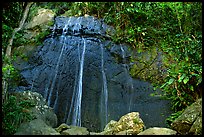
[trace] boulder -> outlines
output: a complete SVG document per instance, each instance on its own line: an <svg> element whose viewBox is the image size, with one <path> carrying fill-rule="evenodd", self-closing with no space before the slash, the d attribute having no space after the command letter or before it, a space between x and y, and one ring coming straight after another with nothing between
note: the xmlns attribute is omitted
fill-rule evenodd
<svg viewBox="0 0 204 137"><path fill-rule="evenodd" d="M23 38L27 39L28 40L33 41L36 37L37 36L40 34L43 35L40 33L45 33L46 31L50 31L50 26L54 24L54 18L55 14L52 10L48 9L40 8L39 10L38 8L37 15L32 18L30 22L26 23L24 29L25 27Z"/></svg>
<svg viewBox="0 0 204 137"><path fill-rule="evenodd" d="M111 121L109 122L101 133L98 134L102 135L136 135L141 132L142 132L145 127L143 122L141 118L139 117L139 113L137 112L132 112L130 113L129 113L121 117L118 122L115 121Z"/></svg>
<svg viewBox="0 0 204 137"><path fill-rule="evenodd" d="M33 9L38 11L36 15L32 17L30 21L25 23L24 25L22 37L20 37L19 41L23 41L23 42L20 46L16 47L15 46L13 51L17 56L18 54L16 63L20 65L19 67L22 68L26 67L21 65L22 64L23 64L31 54L36 48L35 44L36 45L39 45L43 40L43 39L51 33L50 30L51 25L55 24L54 23L54 18L55 14L52 10L48 9L41 8L37 9Z"/></svg>
<svg viewBox="0 0 204 137"><path fill-rule="evenodd" d="M60 133L64 130L69 129L70 129L70 126L66 125L68 124L62 123L59 127L55 128L56 131Z"/></svg>
<svg viewBox="0 0 204 137"><path fill-rule="evenodd" d="M39 119L36 119L32 120L32 121L21 124L17 131L14 135L60 135L60 133L59 133L54 129L46 124L43 120Z"/></svg>
<svg viewBox="0 0 204 137"><path fill-rule="evenodd" d="M36 27L37 26L39 26L43 28L41 29L46 29L48 28L47 24L51 21L54 21L54 18L55 14L52 10L48 9L41 8L39 9L38 10L37 15L33 17L31 21L30 22L26 24L25 29L32 29Z"/></svg>
<svg viewBox="0 0 204 137"><path fill-rule="evenodd" d="M73 125L70 126L64 123L63 123L58 127L54 129L62 135L89 135L90 134L88 130L86 129L88 128L76 126L71 126Z"/></svg>
<svg viewBox="0 0 204 137"><path fill-rule="evenodd" d="M143 122L139 115L139 112L132 112L130 113L129 113L121 117L120 119L114 127L114 133L118 133L118 132L126 130L128 135L129 134L135 135L141 132L145 127Z"/></svg>
<svg viewBox="0 0 204 137"><path fill-rule="evenodd" d="M167 128L157 127L152 127L154 128L149 128L145 130L142 132L141 132L138 134L136 135L176 135L177 132L171 129Z"/></svg>
<svg viewBox="0 0 204 137"><path fill-rule="evenodd" d="M89 131L86 129L88 128L75 126L70 126L70 128L65 130L61 132L61 135L89 135Z"/></svg>
<svg viewBox="0 0 204 137"><path fill-rule="evenodd" d="M104 131L110 130L116 125L117 121L113 120L112 120L105 126Z"/></svg>
<svg viewBox="0 0 204 137"><path fill-rule="evenodd" d="M199 135L202 134L202 98L199 99L191 105L187 107L181 115L176 119L172 122L171 127L172 129L176 130L179 134L184 135L191 134L195 135Z"/></svg>
<svg viewBox="0 0 204 137"><path fill-rule="evenodd" d="M46 100L42 97L42 95L36 92L26 91L22 91L24 92L15 92L11 94L15 96L16 96L17 100L17 101L28 100L33 103L34 106L30 108L29 109L29 113L31 113L35 118L43 120L47 125L53 127L57 126L57 117L52 108L47 106Z"/></svg>

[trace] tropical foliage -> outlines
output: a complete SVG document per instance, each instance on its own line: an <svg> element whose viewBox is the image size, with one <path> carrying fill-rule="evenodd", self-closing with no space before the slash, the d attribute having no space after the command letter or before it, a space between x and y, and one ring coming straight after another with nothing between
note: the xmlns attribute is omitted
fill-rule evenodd
<svg viewBox="0 0 204 137"><path fill-rule="evenodd" d="M10 135L14 134L20 125L21 123L26 122L30 120L34 119L34 118L30 112L29 114L29 108L35 106L31 101L27 100L17 100L16 96L10 95L6 103L3 104L2 109L2 117L3 119L2 124L3 134L6 135Z"/></svg>
<svg viewBox="0 0 204 137"><path fill-rule="evenodd" d="M62 15L71 16L81 16L87 14L98 18L102 18L106 23L114 27L117 33L112 38L115 43L126 43L130 45L130 49L137 49L138 52L142 52L148 49L157 47L157 48L164 53L163 62L167 70L167 74L166 78L159 81L155 81L155 87L162 89L167 97L172 100L172 107L175 112L180 112L189 105L193 103L197 98L201 97L202 69L202 2L36 2L32 7L30 15L34 15L36 13L35 8L39 7L51 9L56 13L56 16ZM7 64L3 69L3 78L6 79L17 76L12 66L11 61L4 56L8 41L12 35L12 31L17 27L23 12L25 6L25 2L3 3L2 22L2 48L3 62ZM14 76L8 76L7 70L13 70L9 74ZM14 43L17 46L24 42ZM23 35L19 33L16 37ZM130 59L134 62L135 58ZM130 70L134 72L134 68Z"/></svg>

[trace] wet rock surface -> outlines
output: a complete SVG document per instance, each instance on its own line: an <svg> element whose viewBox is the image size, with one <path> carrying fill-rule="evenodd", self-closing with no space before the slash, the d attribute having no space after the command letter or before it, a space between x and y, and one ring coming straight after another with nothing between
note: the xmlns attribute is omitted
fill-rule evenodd
<svg viewBox="0 0 204 137"><path fill-rule="evenodd" d="M58 123L65 123L70 124L73 115L69 113L71 106L72 99L78 83L79 77L80 64L84 43L85 40L86 46L84 58L83 77L83 83L82 87L83 91L82 98L81 114L82 126L85 127L91 131L99 131L103 129L107 123L102 123L105 117L101 110L102 88L103 81L101 64L102 60L102 53L101 46L103 50L104 71L107 79L108 99L108 121L113 120L119 120L120 117L129 112L135 111L140 112L141 117L144 121L146 127L161 126L166 126L165 119L172 113L170 109L170 103L166 100L162 100L158 97L153 97L149 95L154 92L150 83L136 79L132 79L125 69L124 64L129 62L118 62L113 55L112 52L118 51L117 45L107 39L108 35L107 33L108 26L97 20L92 17L72 17L68 18L64 17L55 17L55 28L49 38L46 39L43 44L39 46L35 49L27 62L23 62L19 64L15 64L15 67L20 71L25 84L20 86L13 90L15 91L32 90L41 94L54 110L58 118ZM124 47L125 55L128 59L130 55L126 46L124 45L119 45ZM62 36L63 29L67 23L68 29L66 35ZM122 52L117 52L122 57L123 57Z"/></svg>

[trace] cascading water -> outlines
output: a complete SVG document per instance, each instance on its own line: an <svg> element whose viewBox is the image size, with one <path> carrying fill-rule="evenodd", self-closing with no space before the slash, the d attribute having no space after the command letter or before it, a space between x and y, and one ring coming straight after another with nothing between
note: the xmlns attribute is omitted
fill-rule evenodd
<svg viewBox="0 0 204 137"><path fill-rule="evenodd" d="M80 51L79 44L77 45L78 51L78 60L79 64L76 64L75 81L74 85L74 89L72 97L71 103L68 114L67 116L67 111L64 118L64 122L65 120L67 124L69 124L77 126L81 126L81 109L82 93L83 89L82 88L83 75L84 59L86 47L86 42L84 38L82 38L83 42L83 49L81 57L80 55ZM81 29L80 23L81 21L81 17L80 17L75 21L77 22L73 28L73 33L75 33L75 30L78 31ZM78 22L79 19L79 24ZM68 110L67 108L66 111Z"/></svg>
<svg viewBox="0 0 204 137"><path fill-rule="evenodd" d="M130 93L130 101L128 107L128 112L131 112L132 101L133 97L133 92L134 88L133 85L132 78L130 78L128 77L129 73L128 74L129 69L127 63L126 65L125 53L123 48L120 44L121 51L122 51L123 65L125 72L127 76L127 84L128 88L127 89L131 91L129 91Z"/></svg>
<svg viewBox="0 0 204 137"><path fill-rule="evenodd" d="M166 106L163 102L148 95L153 91L148 83L146 82L131 78L128 70L130 65L126 65L129 54L126 50L127 46L119 45L116 44L110 40L106 33L109 27L102 25L100 21L94 20L94 17L56 17L53 29L52 37L46 39L41 47L35 51L29 62L26 62L25 67L21 65L16 64L25 80L26 85L20 86L15 90L21 91L25 89L30 89L44 95L50 107L54 108L58 120L58 124L65 123L69 125L73 125L86 127L90 131L96 132L101 131L108 122L108 120L117 120L122 116L131 111L136 111L140 112L142 118L148 127L164 125L164 123L160 124L164 119L160 114L160 112L167 112L160 109ZM120 56L122 60L122 63L116 61L114 57ZM148 93L145 91L148 87ZM102 38L104 42L100 42ZM35 77L31 77L34 73Z"/></svg>
<svg viewBox="0 0 204 137"><path fill-rule="evenodd" d="M130 94L130 100L128 110L128 112L131 112L132 104L133 94L134 86L133 88L132 77L130 80L130 87L131 85L130 89L131 87L130 91L131 89Z"/></svg>
<svg viewBox="0 0 204 137"><path fill-rule="evenodd" d="M82 37L83 41L84 45L83 44L83 49L80 61L80 67L79 76L78 87L78 91L76 93L76 98L74 106L74 112L72 116L72 125L79 126L81 126L81 109L82 93L82 88L83 72L84 60L86 45L85 39L83 38Z"/></svg>
<svg viewBox="0 0 204 137"><path fill-rule="evenodd" d="M101 115L104 115L102 116L101 117L101 131L104 127L108 122L108 93L107 82L105 73L104 68L104 57L103 48L102 44L100 44L101 48L101 67L103 82L102 88L101 103Z"/></svg>
<svg viewBox="0 0 204 137"><path fill-rule="evenodd" d="M55 83L57 76L58 72L59 64L61 60L62 55L65 47L66 38L65 34L66 35L68 28L68 26L70 19L66 25L65 23L65 27L63 29L63 33L61 38L62 42L64 40L61 50L57 63L55 70L54 76L50 90L48 98L48 106L52 105L51 104L51 100L52 94L55 84ZM58 92L56 89L56 96L54 105L56 105L56 103L58 99ZM55 106L54 107L55 109Z"/></svg>
<svg viewBox="0 0 204 137"><path fill-rule="evenodd" d="M73 107L76 95L76 94L78 87L77 88L78 82L77 84L78 80L77 82L79 75L79 65L80 61L81 61L80 55L80 51L79 44L77 45L78 53L78 61L79 63L76 63L75 79L74 88L74 89L71 102L71 107L70 105L68 116L67 115L67 109L66 112L64 119L64 122L65 120L67 124L71 124L69 122L70 119L71 121L71 114L74 108Z"/></svg>

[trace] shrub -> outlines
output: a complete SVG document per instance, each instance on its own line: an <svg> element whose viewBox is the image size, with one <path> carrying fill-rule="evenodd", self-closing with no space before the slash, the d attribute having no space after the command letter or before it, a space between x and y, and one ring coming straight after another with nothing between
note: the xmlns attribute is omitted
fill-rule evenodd
<svg viewBox="0 0 204 137"><path fill-rule="evenodd" d="M10 95L7 101L2 106L2 125L3 135L13 135L16 131L20 125L21 123L30 121L30 120L34 119L34 118L30 112L29 114L29 108L35 106L33 103L28 100L25 100L17 101L17 98L15 96L11 95Z"/></svg>

